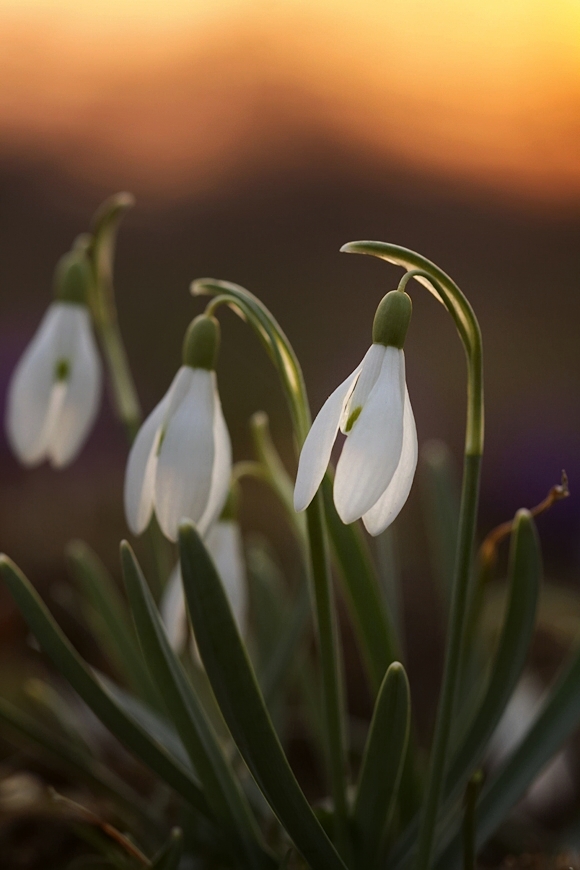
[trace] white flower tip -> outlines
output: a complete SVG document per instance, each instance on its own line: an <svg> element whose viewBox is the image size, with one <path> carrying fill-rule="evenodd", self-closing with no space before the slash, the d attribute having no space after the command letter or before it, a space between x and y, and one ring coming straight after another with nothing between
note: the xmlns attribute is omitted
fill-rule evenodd
<svg viewBox="0 0 580 870"><path fill-rule="evenodd" d="M313 496L309 497L301 488L296 487L294 493L293 503L295 512L300 513L304 511L308 506L312 500Z"/></svg>

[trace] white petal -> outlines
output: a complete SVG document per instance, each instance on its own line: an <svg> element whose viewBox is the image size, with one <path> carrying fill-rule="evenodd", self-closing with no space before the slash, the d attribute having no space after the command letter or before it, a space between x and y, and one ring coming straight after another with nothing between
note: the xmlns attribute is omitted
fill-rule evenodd
<svg viewBox="0 0 580 870"><path fill-rule="evenodd" d="M350 523L359 518L375 504L388 486L399 463L403 439L404 378L404 358L403 351L393 347L386 347L381 372L359 416L346 439L337 467L334 485L334 501L338 513L344 523Z"/></svg>
<svg viewBox="0 0 580 870"><path fill-rule="evenodd" d="M70 369L69 376L66 380L66 393L48 445L47 452L53 466L61 469L75 458L88 435L99 408L102 389L102 375L101 364L95 340L92 331L89 313L85 306L68 306L75 309L74 333L70 337L75 341L68 358Z"/></svg>
<svg viewBox="0 0 580 870"><path fill-rule="evenodd" d="M141 427L131 448L125 476L124 495L125 514L129 527L134 534L141 534L149 523L153 509L155 480L157 465L157 453L164 424L171 409L177 401L182 399L190 384L192 370L188 367L181 367L164 397L147 418Z"/></svg>
<svg viewBox="0 0 580 870"><path fill-rule="evenodd" d="M341 421L340 426L342 432L346 434L346 426L351 414L358 408L362 409L366 401L380 374L386 349L384 345L373 343L367 352L361 364L360 375L357 380L353 390L346 404Z"/></svg>
<svg viewBox="0 0 580 870"><path fill-rule="evenodd" d="M232 454L231 441L223 413L217 387L214 382L214 415L213 430L215 450L210 492L207 504L203 514L198 523L198 529L201 535L205 534L208 528L214 523L221 513L227 498L231 481L232 461Z"/></svg>
<svg viewBox="0 0 580 870"><path fill-rule="evenodd" d="M324 403L314 421L301 450L294 492L294 507L297 512L304 510L311 502L324 476L345 406L361 369L360 365L341 383Z"/></svg>
<svg viewBox="0 0 580 870"><path fill-rule="evenodd" d="M186 607L179 561L171 573L164 590L160 604L160 614L166 630L167 636L171 646L176 652L180 653L185 645L187 634L187 622Z"/></svg>
<svg viewBox="0 0 580 870"><path fill-rule="evenodd" d="M219 521L210 529L205 541L221 579L233 613L241 633L244 634L247 622L247 609L248 605L246 576L241 535L238 523L231 521Z"/></svg>
<svg viewBox="0 0 580 870"><path fill-rule="evenodd" d="M59 333L67 326L69 309L74 307L54 302L48 309L34 337L21 358L14 372L9 386L6 417L6 433L12 449L22 463L32 466L42 461L46 455L46 421L49 409L59 350Z"/></svg>
<svg viewBox="0 0 580 870"><path fill-rule="evenodd" d="M192 369L190 386L187 393L173 413L169 415L158 458L155 482L155 510L162 531L172 542L177 539L179 522L185 518L197 523L203 514L208 502L211 485L215 451L213 428L214 419L215 373L200 369Z"/></svg>
<svg viewBox="0 0 580 870"><path fill-rule="evenodd" d="M369 533L374 536L378 535L388 527L396 518L407 500L413 481L418 459L418 447L416 427L407 389L405 392L405 398L403 420L403 443L399 463L390 483L385 491L371 509L363 515L362 519Z"/></svg>

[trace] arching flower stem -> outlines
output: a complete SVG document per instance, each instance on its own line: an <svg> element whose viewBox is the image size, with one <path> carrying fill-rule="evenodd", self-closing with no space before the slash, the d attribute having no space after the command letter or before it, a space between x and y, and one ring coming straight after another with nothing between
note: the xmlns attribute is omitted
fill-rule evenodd
<svg viewBox="0 0 580 870"><path fill-rule="evenodd" d="M100 206L93 220L92 235L88 237L88 249L93 271L93 284L90 305L94 323L106 361L110 377L116 412L127 433L128 439L132 442L142 421L142 412L118 322L113 283L113 262L117 229L123 213L134 204L134 197L128 193L120 193L110 197Z"/></svg>
<svg viewBox="0 0 580 870"><path fill-rule="evenodd" d="M91 234L79 237L77 244L86 246L92 268L93 278L89 302L93 322L102 350L109 378L115 413L124 429L129 443L133 442L143 419L143 414L118 321L113 278L113 266L116 236L121 219L127 210L134 205L133 194L122 192L109 197L102 203L93 218ZM154 518L147 532L157 572L158 587L152 591L158 599L162 584L169 575L173 562L169 547Z"/></svg>
<svg viewBox="0 0 580 870"><path fill-rule="evenodd" d="M318 494L307 509L307 526L310 560L310 571L315 603L318 641L322 679L323 701L330 784L334 807L336 845L348 864L350 849L348 810L346 796L347 761L341 662L329 557L323 514L322 495ZM311 417L305 385L300 365L286 336L271 314L253 294L238 285L213 279L200 279L192 284L192 295L211 295L215 297L206 308L206 314L214 314L218 307L225 304L252 326L279 373L287 399L298 451L302 445L311 426Z"/></svg>
<svg viewBox="0 0 580 870"><path fill-rule="evenodd" d="M462 640L467 607L479 494L480 469L484 438L483 364L481 333L478 322L469 303L457 285L437 266L417 253L395 245L372 241L351 242L341 248L342 252L369 254L408 269L398 287L403 290L412 277L425 286L447 309L453 318L464 347L467 359L467 415L464 466L457 551L442 685L440 695L414 870L427 870L431 867L435 835L449 746L449 740L460 675Z"/></svg>

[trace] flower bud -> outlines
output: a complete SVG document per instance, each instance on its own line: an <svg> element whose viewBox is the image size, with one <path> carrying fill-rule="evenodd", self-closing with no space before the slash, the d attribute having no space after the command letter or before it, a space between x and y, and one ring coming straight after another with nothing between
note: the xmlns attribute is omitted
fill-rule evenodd
<svg viewBox="0 0 580 870"><path fill-rule="evenodd" d="M392 346L399 349L403 348L412 312L412 303L410 298L404 291L394 290L386 294L377 308L373 324L373 342L387 346Z"/></svg>
<svg viewBox="0 0 580 870"><path fill-rule="evenodd" d="M192 321L186 333L183 346L183 364L192 368L204 369L212 371L215 367L220 341L220 327L216 318L204 314L197 317Z"/></svg>
<svg viewBox="0 0 580 870"><path fill-rule="evenodd" d="M55 270L54 285L56 299L61 302L77 304L87 304L91 278L90 264L83 250L73 250L64 255L59 261Z"/></svg>

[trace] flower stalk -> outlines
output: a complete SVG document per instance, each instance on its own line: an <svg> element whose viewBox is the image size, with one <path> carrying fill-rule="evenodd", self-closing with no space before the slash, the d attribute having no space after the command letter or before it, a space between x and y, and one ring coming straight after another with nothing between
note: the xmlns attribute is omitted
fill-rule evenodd
<svg viewBox="0 0 580 870"><path fill-rule="evenodd" d="M398 288L403 290L412 277L424 286L447 308L455 323L466 353L467 363L467 414L464 465L458 541L443 675L416 857L415 870L428 870L431 866L437 820L442 794L449 749L449 742L460 675L462 641L470 581L479 492L480 471L484 437L483 364L481 333L478 322L469 303L457 285L439 267L420 255L407 249L386 243L361 241L346 244L341 250L347 253L360 253L372 255L408 269Z"/></svg>
<svg viewBox="0 0 580 870"><path fill-rule="evenodd" d="M142 419L142 412L118 322L113 283L113 264L116 235L119 223L126 210L134 205L134 197L128 193L119 193L106 200L97 211L93 221L92 236L79 238L79 244L86 244L92 265L93 277L90 305L94 323L108 368L116 413L125 428L129 442L133 441Z"/></svg>

